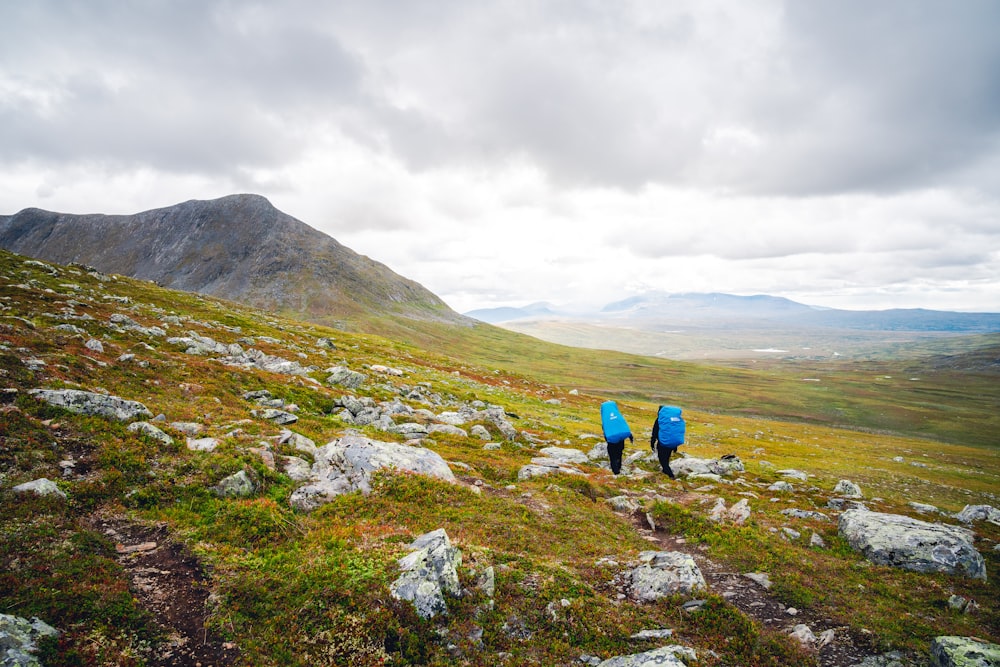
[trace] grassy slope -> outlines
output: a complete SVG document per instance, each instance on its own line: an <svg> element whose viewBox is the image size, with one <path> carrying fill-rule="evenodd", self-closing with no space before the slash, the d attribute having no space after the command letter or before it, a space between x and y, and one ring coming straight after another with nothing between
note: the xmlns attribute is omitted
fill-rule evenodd
<svg viewBox="0 0 1000 667"><path fill-rule="evenodd" d="M736 569L770 571L780 599L854 629L873 631L876 644L924 650L933 634L971 634L999 641L997 528L978 526L992 579L987 583L870 567L842 544L834 524L812 521L793 525L822 534L829 546L820 550L782 540L771 530L789 524L780 509L821 507L837 479L851 478L861 485L877 510L909 512L905 501L918 499L954 512L967 503L993 503L1000 484L1000 450L787 421L813 419L807 399L793 412L803 385L783 372L760 374L543 345L490 328L452 331L447 345L428 344L428 325L386 338L330 330L131 280L93 277L78 269L48 268L0 252L0 376L20 394L0 421L0 601L6 614L36 615L65 631L57 646L48 645L47 664L141 664L159 631L132 596L108 538L88 527L96 512L165 521L212 569L217 602L211 626L240 646L245 664L394 664L491 664L505 651L507 665L570 664L582 653L609 656L653 647L627 639L637 629L673 626L681 643L718 652L702 664L782 665L814 662L781 636L764 630L714 595L706 614L682 614L675 600L649 605L619 602L609 581L621 569L596 563L603 556L626 562L648 546L627 519L612 513L602 499L627 492L642 501L656 519ZM382 401L425 382L440 398L439 412L478 398L517 414L516 427L542 442L590 449L599 399L616 395L642 443L658 401L670 400L689 406L690 454L705 457L737 452L748 465L747 481L765 486L777 478L774 470L793 466L811 472L813 490L771 495L757 487L753 519L743 528L717 526L703 519L716 494L734 503L746 487L719 486L706 493L685 482L613 477L592 467L588 479L561 477L516 482L517 469L538 452L524 441L488 452L475 440L443 435L425 443L453 463L465 483L482 482L484 493L412 476L383 475L371 496L347 495L313 514L295 513L286 502L295 485L286 475L267 469L250 448L279 429L252 415L242 393L262 388L301 407L295 430L323 444L343 433L345 425L330 412L341 391L286 376L230 368L151 337L106 326L112 313L124 313L150 327L170 313L192 318L168 331L175 336L191 330L229 344L244 336L273 336L279 343L256 342L267 352L315 366L385 364L405 370L402 380L371 382L359 393ZM475 592L451 603L450 617L426 622L387 594L402 548L414 535L443 526L464 552L463 583ZM171 421L199 421L224 442L216 453L192 452L179 443L166 448L111 423L49 408L24 395L33 386L77 386L139 400ZM10 486L39 477L60 478L59 460L77 459L77 475L59 482L70 496L65 503L11 494ZM207 488L241 468L253 473L261 487L250 500L218 499ZM476 576L487 564L496 567L498 590L492 607L474 587ZM980 614L956 615L943 603L953 591L981 601ZM54 330L67 306L94 319L73 321L86 336ZM775 397L777 419L741 416L740 410L765 412ZM503 628L522 624L532 635L518 639ZM104 354L83 347L90 336L102 339ZM320 335L336 340L336 352L315 346ZM131 351L149 367L116 360ZM964 408L989 424L981 403ZM45 361L44 371L28 370L27 358ZM367 430L378 440L399 437ZM469 638L478 627L483 644Z"/></svg>

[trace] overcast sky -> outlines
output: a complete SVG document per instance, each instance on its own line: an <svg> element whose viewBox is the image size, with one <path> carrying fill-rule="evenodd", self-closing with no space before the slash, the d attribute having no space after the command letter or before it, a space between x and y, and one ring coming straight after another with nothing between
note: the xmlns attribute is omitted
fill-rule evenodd
<svg viewBox="0 0 1000 667"><path fill-rule="evenodd" d="M919 307L1000 312L1000 3L993 0L628 1L308 0L277 2L73 0L0 1L0 215L31 207L74 213L129 213L240 192L262 193L280 209L428 287L459 311L502 305L604 303L646 290L770 293L813 304L849 308Z"/></svg>

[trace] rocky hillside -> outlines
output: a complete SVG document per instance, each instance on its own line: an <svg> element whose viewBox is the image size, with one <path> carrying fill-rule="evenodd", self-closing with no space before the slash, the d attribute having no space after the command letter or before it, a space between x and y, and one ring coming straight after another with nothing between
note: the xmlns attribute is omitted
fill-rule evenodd
<svg viewBox="0 0 1000 667"><path fill-rule="evenodd" d="M165 286L224 298L326 324L382 314L460 322L463 318L449 309L439 298L413 281L401 277L383 265L348 249L337 241L273 207L265 197L243 193L209 201L193 201L130 215L73 215L30 208L10 216L0 216L0 247L25 255L65 264L78 263L103 271L154 281Z"/></svg>
<svg viewBox="0 0 1000 667"><path fill-rule="evenodd" d="M673 464L677 480L662 474L646 444L657 403L639 396L618 402L635 433L620 476L610 473L596 415L605 392L535 379L529 364L515 374L370 335L343 332L76 266L60 266L0 251L0 648L5 664L88 665L526 665L852 667L936 665L996 664L1000 641L1000 511L1000 451L902 437L685 410L689 438Z"/></svg>

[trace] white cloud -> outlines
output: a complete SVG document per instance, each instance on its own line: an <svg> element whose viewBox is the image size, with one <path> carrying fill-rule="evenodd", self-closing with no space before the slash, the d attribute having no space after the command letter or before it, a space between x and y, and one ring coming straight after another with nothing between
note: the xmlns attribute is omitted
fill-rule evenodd
<svg viewBox="0 0 1000 667"><path fill-rule="evenodd" d="M503 304L613 300L640 286L671 291L771 292L829 306L920 306L1000 311L1000 195L1000 116L998 4L976 0L948 5L928 1L760 3L672 1L497 3L297 0L280 6L193 0L160 5L42 0L0 5L0 22L9 28L0 55L0 214L35 206L70 212L124 213L243 191L264 193L276 206L432 289L460 310Z"/></svg>

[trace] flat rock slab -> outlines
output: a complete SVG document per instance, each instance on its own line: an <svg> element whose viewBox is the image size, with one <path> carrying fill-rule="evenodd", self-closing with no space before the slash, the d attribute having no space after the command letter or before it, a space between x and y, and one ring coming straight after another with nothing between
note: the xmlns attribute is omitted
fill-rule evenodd
<svg viewBox="0 0 1000 667"><path fill-rule="evenodd" d="M141 403L124 399L119 397L80 390L67 389L63 390L35 389L28 392L33 396L47 403L80 414L95 416L99 416L124 422L128 422L143 418L149 419L153 417L152 413Z"/></svg>
<svg viewBox="0 0 1000 667"><path fill-rule="evenodd" d="M946 572L984 580L987 576L983 556L973 547L973 533L961 527L922 521L905 516L858 510L847 510L841 516L839 522L839 533L856 550L876 564L892 566L919 572Z"/></svg>
<svg viewBox="0 0 1000 667"><path fill-rule="evenodd" d="M934 639L931 646L931 667L1000 667L1000 645L986 642L972 638L953 636L941 636Z"/></svg>
<svg viewBox="0 0 1000 667"><path fill-rule="evenodd" d="M691 556L682 552L660 551L648 551L640 554L641 565L625 573L625 581L629 596L636 601L651 602L678 593L689 594L697 590L707 589L707 584L697 564Z"/></svg>
<svg viewBox="0 0 1000 667"><path fill-rule="evenodd" d="M686 667L686 660L693 660L697 657L692 649L676 645L669 645L641 653L614 657L599 663L597 667Z"/></svg>

